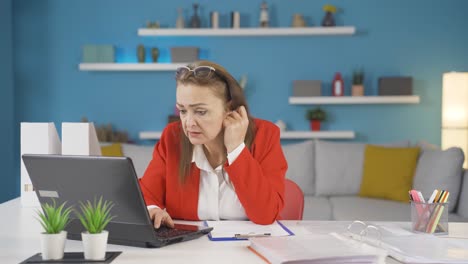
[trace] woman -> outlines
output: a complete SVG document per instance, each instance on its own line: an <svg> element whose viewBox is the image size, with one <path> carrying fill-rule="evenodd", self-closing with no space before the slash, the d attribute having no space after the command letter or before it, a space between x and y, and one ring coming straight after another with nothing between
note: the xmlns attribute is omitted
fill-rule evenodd
<svg viewBox="0 0 468 264"><path fill-rule="evenodd" d="M279 129L270 122L250 117L243 92L236 80L221 66L208 61L200 61L176 70L176 106L180 112L181 122L170 123L163 131L160 141L156 144L151 162L140 182L141 189L151 217L157 229L162 224L173 228L173 218L188 220L218 220L222 219L239 220L250 220L259 224L270 224L277 218L283 206L284 192L284 177L288 167L280 146Z"/></svg>

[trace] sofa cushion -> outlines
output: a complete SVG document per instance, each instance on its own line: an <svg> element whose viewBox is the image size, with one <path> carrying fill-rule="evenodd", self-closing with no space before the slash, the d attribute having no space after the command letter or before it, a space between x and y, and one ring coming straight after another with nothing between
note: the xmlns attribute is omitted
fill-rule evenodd
<svg viewBox="0 0 468 264"><path fill-rule="evenodd" d="M332 220L332 214L331 207L329 199L325 197L321 197L305 195L304 198L304 207L303 220L323 220L325 221Z"/></svg>
<svg viewBox="0 0 468 264"><path fill-rule="evenodd" d="M123 155L122 151L122 147L120 143L113 143L111 144L105 145L101 145L101 155L103 156L107 156L122 157Z"/></svg>
<svg viewBox="0 0 468 264"><path fill-rule="evenodd" d="M360 189L363 169L365 143L354 143L332 142L319 140L315 142L315 195L357 195ZM382 146L395 147L405 147L409 146L409 141L402 141L386 144L381 144Z"/></svg>
<svg viewBox="0 0 468 264"><path fill-rule="evenodd" d="M463 151L459 148L453 147L444 151L435 149L423 149L419 159L414 180L413 188L422 192L425 198L429 198L434 189L448 190L450 193L449 202L449 212L452 212L455 208L460 192L460 188L462 181L462 176L464 157Z"/></svg>
<svg viewBox="0 0 468 264"><path fill-rule="evenodd" d="M358 194L362 176L362 169L364 149L364 143L348 143L320 141L315 141L316 167L316 195L341 195Z"/></svg>
<svg viewBox="0 0 468 264"><path fill-rule="evenodd" d="M332 209L333 220L346 221L352 221L356 220L367 221L411 221L411 213L409 203L404 203L388 200L368 198L353 196L337 196L333 197L330 197L330 201Z"/></svg>
<svg viewBox="0 0 468 264"><path fill-rule="evenodd" d="M359 196L377 198L387 199L404 202L408 202L408 191L412 188L414 175L420 151L420 147L404 148L392 148L369 145L367 145L365 151L365 156L363 174Z"/></svg>
<svg viewBox="0 0 468 264"><path fill-rule="evenodd" d="M313 195L315 190L314 179L314 143L311 139L303 142L294 144L290 144L282 146L283 151L288 164L288 169L286 175L286 177L292 180L300 186L305 195Z"/></svg>
<svg viewBox="0 0 468 264"><path fill-rule="evenodd" d="M468 218L468 170L464 170L464 172L462 178L462 186L460 195L459 199L460 203L458 203L457 213L461 216L467 218Z"/></svg>
<svg viewBox="0 0 468 264"><path fill-rule="evenodd" d="M122 144L122 149L123 155L132 159L138 178L142 177L152 157L154 146L139 145L131 144Z"/></svg>

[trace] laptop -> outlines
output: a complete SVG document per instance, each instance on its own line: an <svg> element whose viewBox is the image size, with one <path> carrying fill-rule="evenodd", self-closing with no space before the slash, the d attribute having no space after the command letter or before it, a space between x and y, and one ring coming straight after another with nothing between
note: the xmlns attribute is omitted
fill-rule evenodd
<svg viewBox="0 0 468 264"><path fill-rule="evenodd" d="M113 244L141 247L160 247L175 243L194 239L209 233L213 228L201 226L176 224L174 229L163 227L155 229L148 213L140 188L135 170L131 159L127 157L81 156L24 154L22 157L40 203L51 203L54 198L59 205L66 201L68 206L72 205L75 209L79 210L79 201L93 201L96 196L97 200L102 196L104 200L112 201L115 205L111 210L111 214L116 216L105 229L109 231L108 243ZM66 228L68 239L81 240L81 232L85 230L73 212L70 223Z"/></svg>

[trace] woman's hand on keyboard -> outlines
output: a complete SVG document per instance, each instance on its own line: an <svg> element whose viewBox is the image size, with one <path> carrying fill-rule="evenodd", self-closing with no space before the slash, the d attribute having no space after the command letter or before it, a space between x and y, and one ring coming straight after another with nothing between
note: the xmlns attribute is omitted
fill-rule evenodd
<svg viewBox="0 0 468 264"><path fill-rule="evenodd" d="M166 211L159 208L153 208L149 210L149 214L152 221L153 219L154 226L155 228L159 228L162 225L164 225L171 228L174 228L174 223L172 219L168 213Z"/></svg>

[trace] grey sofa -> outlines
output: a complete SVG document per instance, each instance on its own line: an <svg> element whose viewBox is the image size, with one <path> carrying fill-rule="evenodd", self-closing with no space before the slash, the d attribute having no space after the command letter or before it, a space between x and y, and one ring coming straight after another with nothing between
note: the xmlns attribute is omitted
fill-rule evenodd
<svg viewBox="0 0 468 264"><path fill-rule="evenodd" d="M332 142L316 140L307 140L299 143L284 145L283 149L289 168L286 177L291 179L299 185L305 194L304 220L323 220L410 221L410 204L388 200L358 197L361 182L365 143ZM454 148L444 151L438 150L427 144L420 144L421 151L415 174L413 188L421 190L425 197L429 197L434 188L445 189L451 191L449 222L468 222L468 171L462 169L464 157L463 153L460 149ZM147 146L128 144L122 144L122 151L124 155L132 158L138 177L142 176L152 156L153 146ZM383 145L390 147L406 147L410 145L407 141Z"/></svg>
<svg viewBox="0 0 468 264"><path fill-rule="evenodd" d="M298 183L305 195L304 220L344 220L383 221L411 221L410 204L389 200L362 197L358 196L363 170L365 143L357 143L331 142L318 140L314 141L310 140L299 143L286 145L282 147L289 165L287 177ZM434 189L450 190L449 221L454 222L468 222L468 171L463 169L464 153L458 148L451 148L444 151L437 149L430 145L419 143L420 152L413 182L413 188L421 191L425 197L429 197ZM391 144L383 144L387 147L405 147L410 146L409 142L399 142Z"/></svg>

